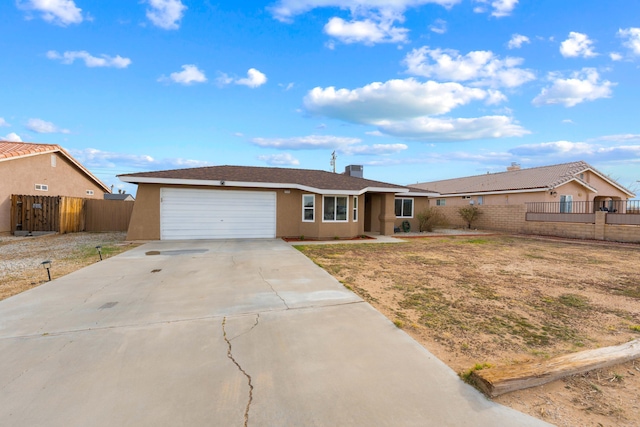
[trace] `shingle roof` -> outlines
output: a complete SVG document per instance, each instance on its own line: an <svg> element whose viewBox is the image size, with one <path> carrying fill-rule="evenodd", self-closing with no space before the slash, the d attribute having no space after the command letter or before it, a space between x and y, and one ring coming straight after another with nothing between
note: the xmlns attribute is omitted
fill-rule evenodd
<svg viewBox="0 0 640 427"><path fill-rule="evenodd" d="M264 167L232 166L213 166L207 167L146 172L118 175L121 180L134 183L142 182L174 180L218 181L246 183L275 184L289 184L325 190L360 191L371 187L391 190L406 191L407 187L335 173L317 170Z"/></svg>
<svg viewBox="0 0 640 427"><path fill-rule="evenodd" d="M569 163L540 167L523 169L444 180L413 184L413 186L438 192L444 195L449 194L479 193L501 191L533 190L537 189L546 190L555 188L572 180L576 180L588 188L592 188L589 184L579 178L579 174L585 171L590 170L605 178L628 193L633 194L626 189L596 170L584 161L578 161Z"/></svg>
<svg viewBox="0 0 640 427"><path fill-rule="evenodd" d="M20 142L16 142L0 141L0 161L9 161L14 159L36 155L56 152L59 153L66 158L99 186L107 193L110 193L110 188L96 177L79 162L75 159L61 147L56 144L44 144Z"/></svg>

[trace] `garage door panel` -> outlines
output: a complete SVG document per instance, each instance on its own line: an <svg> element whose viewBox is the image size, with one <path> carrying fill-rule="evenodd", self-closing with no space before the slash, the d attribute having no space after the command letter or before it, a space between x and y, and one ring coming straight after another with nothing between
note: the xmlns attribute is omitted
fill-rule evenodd
<svg viewBox="0 0 640 427"><path fill-rule="evenodd" d="M174 189L163 188L161 192L161 236L162 240L181 239L263 238L275 238L276 220L276 192L228 191L220 190Z"/></svg>

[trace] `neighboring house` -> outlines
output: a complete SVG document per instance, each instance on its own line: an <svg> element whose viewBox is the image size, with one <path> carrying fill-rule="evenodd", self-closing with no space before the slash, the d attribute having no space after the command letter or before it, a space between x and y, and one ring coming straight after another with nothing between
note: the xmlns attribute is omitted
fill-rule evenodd
<svg viewBox="0 0 640 427"><path fill-rule="evenodd" d="M433 206L462 206L471 204L480 205L497 205L520 204L527 202L561 202L559 206L570 207L572 202L593 202L595 210L609 206L611 201L625 201L636 196L632 192L583 161L569 163L525 169L521 169L517 164L513 164L506 172L495 173L414 184L413 187L430 190L441 194L429 203Z"/></svg>
<svg viewBox="0 0 640 427"><path fill-rule="evenodd" d="M111 194L105 193L104 195L104 199L106 200L110 200L131 201L135 201L135 199L131 194L123 193L117 193Z"/></svg>
<svg viewBox="0 0 640 427"><path fill-rule="evenodd" d="M24 195L63 196L102 199L104 193L110 192L109 188L91 173L68 153L58 145L48 144L20 143L0 141L0 232L10 232L11 194Z"/></svg>
<svg viewBox="0 0 640 427"><path fill-rule="evenodd" d="M403 220L415 218L415 213L428 205L427 197L433 193L397 185L365 179L349 173L339 174L316 170L234 166L216 166L197 168L127 174L118 176L122 181L138 185L136 200L127 236L127 240L146 240L297 237L314 238L349 238L371 232L389 235Z"/></svg>

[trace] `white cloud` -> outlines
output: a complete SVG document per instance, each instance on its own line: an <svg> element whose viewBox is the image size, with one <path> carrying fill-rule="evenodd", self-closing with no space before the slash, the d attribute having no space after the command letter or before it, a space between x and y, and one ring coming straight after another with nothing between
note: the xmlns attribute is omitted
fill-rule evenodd
<svg viewBox="0 0 640 427"><path fill-rule="evenodd" d="M517 67L523 63L523 59L511 57L500 59L491 51L473 51L463 56L457 50L429 49L426 45L418 49L414 49L406 55L404 62L407 67L407 72L414 75L449 81L469 81L478 86L505 87L516 87L535 79L535 75L530 71Z"/></svg>
<svg viewBox="0 0 640 427"><path fill-rule="evenodd" d="M405 21L404 13L407 8L417 7L427 4L440 4L448 9L462 0L304 0L280 0L273 6L268 8L275 18L283 22L291 22L294 16L305 13L316 8L338 8L349 11L350 19L346 20L335 16L328 21L324 28L325 33L345 43L363 43L369 45L380 43L403 43L407 42L408 29L394 25ZM332 40L326 45L330 49L335 48L335 44Z"/></svg>
<svg viewBox="0 0 640 427"><path fill-rule="evenodd" d="M348 146L340 148L338 151L346 155L384 155L397 153L408 149L408 146L405 144L398 143L394 144L376 144L370 145Z"/></svg>
<svg viewBox="0 0 640 427"><path fill-rule="evenodd" d="M294 88L295 86L296 85L292 82L291 82L287 84L279 83L278 86L283 88L284 91L288 91Z"/></svg>
<svg viewBox="0 0 640 427"><path fill-rule="evenodd" d="M254 68L250 68L247 73L247 78L243 78L235 80L235 84L239 85L243 85L247 86L251 88L256 88L266 83L267 79L266 75Z"/></svg>
<svg viewBox="0 0 640 427"><path fill-rule="evenodd" d="M276 19L283 22L290 22L293 17L307 12L317 8L326 7L347 9L355 13L373 10L377 10L401 12L411 7L416 7L427 4L437 4L449 9L463 0L278 0L274 6L267 8Z"/></svg>
<svg viewBox="0 0 640 427"><path fill-rule="evenodd" d="M0 140L10 142L22 142L22 141L21 137L17 134L13 132L10 133L3 137L0 137Z"/></svg>
<svg viewBox="0 0 640 427"><path fill-rule="evenodd" d="M366 45L372 45L378 43L397 43L406 42L408 30L404 28L392 26L396 22L392 19L377 18L361 20L352 20L348 22L338 17L332 17L324 27L325 33L347 44L356 43L362 43Z"/></svg>
<svg viewBox="0 0 640 427"><path fill-rule="evenodd" d="M624 58L623 57L620 53L615 52L611 52L609 55L611 60L614 61L620 61Z"/></svg>
<svg viewBox="0 0 640 427"><path fill-rule="evenodd" d="M32 118L27 121L26 128L37 133L61 133L68 134L71 132L68 130L59 128L52 123L53 122L48 122L38 118Z"/></svg>
<svg viewBox="0 0 640 427"><path fill-rule="evenodd" d="M447 31L447 22L444 20L440 19L436 19L433 24L429 26L430 31L434 32L438 34L445 34Z"/></svg>
<svg viewBox="0 0 640 427"><path fill-rule="evenodd" d="M46 53L47 59L59 60L64 64L72 64L77 59L82 59L87 67L103 67L126 68L133 62L128 58L121 57L120 55L113 57L103 54L98 57L93 56L85 51L67 51L61 54L56 51L52 50Z"/></svg>
<svg viewBox="0 0 640 427"><path fill-rule="evenodd" d="M265 148L270 148L294 150L325 149L332 149L360 143L361 139L356 138L332 136L328 135L311 135L309 136L286 138L254 138L250 141L256 145Z"/></svg>
<svg viewBox="0 0 640 427"><path fill-rule="evenodd" d="M76 6L74 0L16 0L18 7L25 10L39 12L44 20L51 23L62 26L66 26L70 24L77 24L83 22L82 10Z"/></svg>
<svg viewBox="0 0 640 427"><path fill-rule="evenodd" d="M0 127L9 127L10 125L11 124L7 123L5 119L1 117L0 118Z"/></svg>
<svg viewBox="0 0 640 427"><path fill-rule="evenodd" d="M517 34L513 34L507 45L508 49L517 49L521 48L524 43L528 44L530 43L530 39L526 36L519 34L515 33Z"/></svg>
<svg viewBox="0 0 640 427"><path fill-rule="evenodd" d="M147 18L155 25L164 29L170 30L179 28L179 22L182 18L187 7L179 0L148 0L147 2L150 7L146 12Z"/></svg>
<svg viewBox="0 0 640 427"><path fill-rule="evenodd" d="M289 153L281 153L283 154L261 155L257 158L262 161L271 166L296 166L300 164L299 160L295 158Z"/></svg>
<svg viewBox="0 0 640 427"><path fill-rule="evenodd" d="M474 0L478 5L473 9L475 13L484 13L488 11L488 6L490 5L492 9L491 15L498 18L510 16L513 10L517 4L519 0Z"/></svg>
<svg viewBox="0 0 640 427"><path fill-rule="evenodd" d="M113 168L124 169L145 170L196 167L208 166L212 164L206 161L177 158L169 159L156 159L148 155L140 155L110 152L103 151L92 148L80 150L69 149L69 152L84 165L90 168Z"/></svg>
<svg viewBox="0 0 640 427"><path fill-rule="evenodd" d="M494 0L491 4L493 8L492 16L497 17L502 17L509 16L517 4L519 0Z"/></svg>
<svg viewBox="0 0 640 427"><path fill-rule="evenodd" d="M583 68L581 71L575 72L568 78L563 78L559 73L549 73L549 79L552 83L550 87L544 88L538 96L536 96L532 102L535 106L560 104L566 107L572 107L580 103L587 101L592 101L601 98L610 98L612 94L612 87L617 84L606 80L601 81L598 72L592 68Z"/></svg>
<svg viewBox="0 0 640 427"><path fill-rule="evenodd" d="M173 82L185 85L190 85L194 83L203 83L207 81L207 79L203 71L199 70L196 65L190 64L181 65L183 70L184 71L171 73L169 77L162 76L157 80L162 82L167 81L173 81Z"/></svg>
<svg viewBox="0 0 640 427"><path fill-rule="evenodd" d="M459 141L481 139L512 137L522 136L530 132L514 122L511 118L504 116L487 116L476 118L441 118L421 117L405 121L382 123L378 125L379 130L386 134L398 137L423 141Z"/></svg>
<svg viewBox="0 0 640 427"><path fill-rule="evenodd" d="M427 115L442 114L446 113L457 107L479 100L483 100L490 96L488 92L481 89L465 87L457 83L439 83L432 81L422 83L411 78L403 80L390 80L384 83L378 82L369 84L361 88L351 90L332 87L323 88L317 87L308 92L303 101L306 110L312 114L340 119L348 122L370 124L375 124L382 120L400 120Z"/></svg>
<svg viewBox="0 0 640 427"><path fill-rule="evenodd" d="M616 135L596 138L594 141L607 141L607 145L597 143L587 142L558 141L535 144L530 144L519 146L509 150L512 154L523 157L547 159L551 157L562 160L575 160L576 156L588 162L614 162L618 161L631 162L640 162L640 145L630 145L624 140L618 140ZM639 142L640 135L634 135L636 139L632 142Z"/></svg>
<svg viewBox="0 0 640 427"><path fill-rule="evenodd" d="M618 37L623 38L623 45L629 49L635 55L640 55L640 28L635 27L631 27L626 29L620 29L617 33Z"/></svg>
<svg viewBox="0 0 640 427"><path fill-rule="evenodd" d="M586 34L575 32L570 32L568 39L562 42L560 46L560 53L565 57L578 57L589 58L597 56L597 54L593 49L593 43Z"/></svg>
<svg viewBox="0 0 640 427"><path fill-rule="evenodd" d="M247 86L251 88L256 88L266 83L268 79L265 74L254 68L248 70L246 78L234 78L225 73L219 73L219 77L216 79L217 85L223 86L231 84L242 85ZM290 84L284 90L290 90Z"/></svg>

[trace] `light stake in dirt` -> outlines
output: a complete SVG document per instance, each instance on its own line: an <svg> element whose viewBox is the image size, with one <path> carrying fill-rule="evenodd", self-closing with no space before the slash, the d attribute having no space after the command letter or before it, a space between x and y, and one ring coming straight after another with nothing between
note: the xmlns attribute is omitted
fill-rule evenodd
<svg viewBox="0 0 640 427"><path fill-rule="evenodd" d="M51 261L47 260L45 261L44 261L40 264L45 268L46 268L48 276L48 280L51 281L51 277L50 270L52 264Z"/></svg>
<svg viewBox="0 0 640 427"><path fill-rule="evenodd" d="M100 259L98 260L102 261L101 248L100 244L99 246L94 247L97 249L98 253Z"/></svg>

